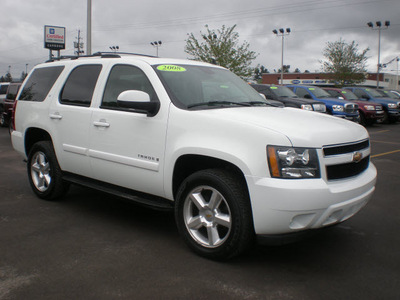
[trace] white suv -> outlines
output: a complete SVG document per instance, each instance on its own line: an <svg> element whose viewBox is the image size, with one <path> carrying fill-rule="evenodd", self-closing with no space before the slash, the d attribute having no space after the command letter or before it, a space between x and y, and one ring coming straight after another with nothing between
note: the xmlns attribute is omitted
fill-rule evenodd
<svg viewBox="0 0 400 300"><path fill-rule="evenodd" d="M225 69L214 65L192 61L158 58L136 55L105 53L76 59L64 59L39 65L32 70L18 93L15 117L15 129L12 133L12 145L27 161L28 176L34 192L41 198L51 200L61 197L71 183L89 186L130 199L142 204L162 209L174 208L178 230L186 243L198 254L214 259L226 259L242 252L250 245L256 235L263 237L286 234L337 224L356 214L372 196L376 180L376 169L370 161L370 145L367 131L357 124L322 114L290 108L274 107L241 79Z"/></svg>

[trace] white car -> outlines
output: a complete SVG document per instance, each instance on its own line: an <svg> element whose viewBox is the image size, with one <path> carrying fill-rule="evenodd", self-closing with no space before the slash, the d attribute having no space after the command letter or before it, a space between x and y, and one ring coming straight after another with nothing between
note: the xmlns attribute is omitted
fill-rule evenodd
<svg viewBox="0 0 400 300"><path fill-rule="evenodd" d="M237 255L250 246L256 235L262 237L295 233L340 223L357 213L368 201L374 192L377 172L370 160L370 146L368 132L358 124L326 115L292 108L274 107L241 79L224 68L201 62L121 54L98 54L91 57L61 60L38 65L32 70L18 94L15 116L15 129L12 133L12 145L27 161L28 176L33 190L40 198L51 200L61 197L66 191L70 183L85 185L128 198L142 204L160 208L174 209L178 229L183 238L192 250L203 256L213 259L226 259Z"/></svg>

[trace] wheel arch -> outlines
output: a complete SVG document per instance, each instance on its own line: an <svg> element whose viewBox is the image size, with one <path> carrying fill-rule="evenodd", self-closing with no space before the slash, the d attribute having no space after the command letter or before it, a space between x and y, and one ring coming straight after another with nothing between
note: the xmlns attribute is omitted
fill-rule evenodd
<svg viewBox="0 0 400 300"><path fill-rule="evenodd" d="M246 188L248 194L248 190L246 180L244 174L240 168L230 162L217 158L208 156L193 154L187 154L179 157L176 162L174 167L172 184L173 194L175 199L179 188L184 179L196 172L207 169L221 169L228 170L238 178Z"/></svg>
<svg viewBox="0 0 400 300"><path fill-rule="evenodd" d="M45 130L40 128L32 127L33 128L28 128L25 133L25 137L24 141L25 149L26 156L28 156L31 149L34 144L40 141L48 141L52 142L52 140L50 134Z"/></svg>

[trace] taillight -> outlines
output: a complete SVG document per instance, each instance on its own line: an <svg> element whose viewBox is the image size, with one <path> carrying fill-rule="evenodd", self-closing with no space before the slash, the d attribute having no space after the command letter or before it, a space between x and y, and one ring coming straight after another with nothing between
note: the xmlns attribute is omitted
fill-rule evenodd
<svg viewBox="0 0 400 300"><path fill-rule="evenodd" d="M11 130L15 130L15 115L17 103L17 100L15 100L13 105L11 119Z"/></svg>

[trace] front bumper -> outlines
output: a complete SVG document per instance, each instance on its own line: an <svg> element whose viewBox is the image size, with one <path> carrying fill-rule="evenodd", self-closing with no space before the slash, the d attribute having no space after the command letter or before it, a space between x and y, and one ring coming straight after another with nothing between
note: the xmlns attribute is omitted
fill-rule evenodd
<svg viewBox="0 0 400 300"><path fill-rule="evenodd" d="M320 228L342 222L354 215L369 201L375 189L376 177L376 169L371 162L369 167L362 173L357 176L341 180L333 180L328 182L323 179L314 179L292 180L282 179L246 177L248 184L250 194L255 232L259 235L270 235L292 233L310 229Z"/></svg>

